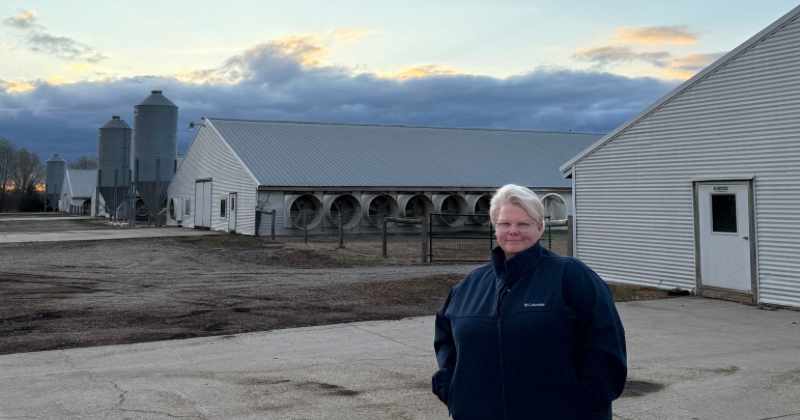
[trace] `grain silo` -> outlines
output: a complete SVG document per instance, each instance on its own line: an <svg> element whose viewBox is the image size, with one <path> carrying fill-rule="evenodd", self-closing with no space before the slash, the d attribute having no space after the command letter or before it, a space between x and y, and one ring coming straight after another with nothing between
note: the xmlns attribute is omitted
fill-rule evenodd
<svg viewBox="0 0 800 420"><path fill-rule="evenodd" d="M153 90L150 96L134 107L133 160L134 181L138 192L151 217L156 218L165 203L167 189L176 169L177 145L177 129L178 107L165 97L160 90Z"/></svg>
<svg viewBox="0 0 800 420"><path fill-rule="evenodd" d="M130 173L132 130L128 124L118 116L112 116L111 120L98 129L98 182L99 192L103 197L108 212L112 218L116 218L117 212L124 200L126 194L130 187Z"/></svg>
<svg viewBox="0 0 800 420"><path fill-rule="evenodd" d="M46 167L45 207L54 211L58 209L58 202L64 183L66 162L56 154L52 158L48 159Z"/></svg>

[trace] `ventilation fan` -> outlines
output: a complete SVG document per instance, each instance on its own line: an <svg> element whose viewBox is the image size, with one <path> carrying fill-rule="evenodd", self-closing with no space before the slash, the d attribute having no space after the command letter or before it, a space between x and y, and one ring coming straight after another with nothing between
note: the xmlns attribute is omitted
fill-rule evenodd
<svg viewBox="0 0 800 420"><path fill-rule="evenodd" d="M442 215L440 217L443 222L449 225L454 225L459 219L460 208L459 203L456 198L452 196L447 196L444 200L441 205L441 211Z"/></svg>
<svg viewBox="0 0 800 420"><path fill-rule="evenodd" d="M476 200L474 207L474 213L477 217L473 216L473 221L478 224L484 225L488 225L491 221L489 217L488 217L490 209L490 197L487 195L483 195Z"/></svg>
<svg viewBox="0 0 800 420"><path fill-rule="evenodd" d="M344 226L348 228L357 221L357 217L358 205L354 197L347 195L343 195L336 198L331 204L330 210L331 218L335 226L339 226L338 221L339 223L338 215L341 214L341 220Z"/></svg>
<svg viewBox="0 0 800 420"><path fill-rule="evenodd" d="M421 195L415 195L409 199L405 206L404 212L406 218L418 218L423 216L427 213L428 207L427 201L425 196Z"/></svg>
<svg viewBox="0 0 800 420"><path fill-rule="evenodd" d="M370 202L368 208L368 213L371 221L376 224L380 223L384 216L392 216L392 205L391 198L387 196L383 195L374 198Z"/></svg>
<svg viewBox="0 0 800 420"><path fill-rule="evenodd" d="M542 198L542 202L545 210L545 217L549 220L559 220L566 219L567 215L567 212L565 200L558 194L549 194Z"/></svg>
<svg viewBox="0 0 800 420"><path fill-rule="evenodd" d="M306 223L310 225L312 224L318 209L317 203L312 196L304 195L293 200L290 207L290 215L293 225L299 228L304 228ZM303 216L305 212L308 216Z"/></svg>

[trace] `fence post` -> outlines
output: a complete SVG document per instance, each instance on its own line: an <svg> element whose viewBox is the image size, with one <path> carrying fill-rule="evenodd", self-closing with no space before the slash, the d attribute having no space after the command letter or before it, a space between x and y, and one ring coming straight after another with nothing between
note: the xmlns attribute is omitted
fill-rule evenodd
<svg viewBox="0 0 800 420"><path fill-rule="evenodd" d="M382 219L382 255L385 259L388 255L387 248L387 222L385 216Z"/></svg>
<svg viewBox="0 0 800 420"><path fill-rule="evenodd" d="M421 263L428 263L428 245L429 235L428 222L429 216L427 212L422 216L421 231Z"/></svg>
<svg viewBox="0 0 800 420"><path fill-rule="evenodd" d="M567 256L574 257L573 229L573 216L568 216L567 221Z"/></svg>
<svg viewBox="0 0 800 420"><path fill-rule="evenodd" d="M303 220L304 228L303 226L304 232L303 236L304 240L304 243L307 244L308 242L308 225L307 221L308 215L306 211L303 211Z"/></svg>
<svg viewBox="0 0 800 420"><path fill-rule="evenodd" d="M274 240L275 238L276 215L276 211L274 208L271 212L272 217L271 220L271 239Z"/></svg>
<svg viewBox="0 0 800 420"><path fill-rule="evenodd" d="M338 246L339 250L344 248L344 231L341 212L339 212L338 217L338 231L339 237Z"/></svg>

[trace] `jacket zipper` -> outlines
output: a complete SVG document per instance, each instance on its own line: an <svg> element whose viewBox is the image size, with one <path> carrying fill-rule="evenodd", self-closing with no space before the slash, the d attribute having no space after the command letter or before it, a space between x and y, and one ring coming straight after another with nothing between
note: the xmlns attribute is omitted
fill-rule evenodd
<svg viewBox="0 0 800 420"><path fill-rule="evenodd" d="M498 296L497 327L498 341L498 345L500 360L501 387L502 395L502 402L503 418L507 420L506 400L505 381L504 372L502 336L502 303L504 302L506 295L510 292L510 288L505 290L501 291L501 296Z"/></svg>

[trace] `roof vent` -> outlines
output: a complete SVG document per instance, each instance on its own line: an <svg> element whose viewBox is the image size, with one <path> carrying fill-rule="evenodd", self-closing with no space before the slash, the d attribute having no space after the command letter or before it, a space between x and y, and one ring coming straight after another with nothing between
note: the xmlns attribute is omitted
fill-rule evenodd
<svg viewBox="0 0 800 420"><path fill-rule="evenodd" d="M116 120L120 119L120 116L112 116L112 119Z"/></svg>
<svg viewBox="0 0 800 420"><path fill-rule="evenodd" d="M151 93L154 94L162 94L162 90L152 90Z"/></svg>

